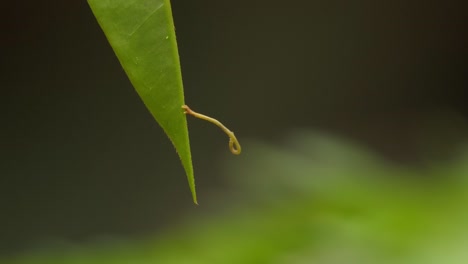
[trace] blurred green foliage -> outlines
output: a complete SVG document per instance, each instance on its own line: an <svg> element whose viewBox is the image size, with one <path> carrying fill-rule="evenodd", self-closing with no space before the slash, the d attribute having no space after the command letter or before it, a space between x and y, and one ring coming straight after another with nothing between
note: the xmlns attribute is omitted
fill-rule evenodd
<svg viewBox="0 0 468 264"><path fill-rule="evenodd" d="M261 263L319 263L323 264L342 263L466 263L468 236L468 215L465 210L468 199L468 151L456 161L419 168L403 167L385 160L351 143L327 136L305 132L299 132L290 136L284 146L275 146L253 142L245 142L246 150L243 155L227 164L226 169L233 186L220 197L212 200L218 209L197 217L189 216L186 222L153 239L142 242L111 243L104 245L91 245L83 248L50 249L0 261L7 264L104 263Z"/></svg>

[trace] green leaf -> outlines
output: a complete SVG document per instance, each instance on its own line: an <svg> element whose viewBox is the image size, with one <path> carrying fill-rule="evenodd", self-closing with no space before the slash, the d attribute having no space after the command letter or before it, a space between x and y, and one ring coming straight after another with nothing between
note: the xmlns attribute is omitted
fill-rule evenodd
<svg viewBox="0 0 468 264"><path fill-rule="evenodd" d="M197 203L188 131L186 118L180 106L185 105L179 58L171 8L170 0L87 0L93 12L130 80L146 106L173 143L185 169L194 203Z"/></svg>

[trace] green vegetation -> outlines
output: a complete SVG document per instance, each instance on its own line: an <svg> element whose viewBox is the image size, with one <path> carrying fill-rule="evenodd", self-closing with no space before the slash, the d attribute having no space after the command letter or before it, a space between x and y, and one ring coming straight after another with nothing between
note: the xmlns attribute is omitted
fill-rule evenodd
<svg viewBox="0 0 468 264"><path fill-rule="evenodd" d="M464 263L468 257L465 246L468 241L468 215L465 209L468 202L468 153L458 161L425 169L412 169L393 165L367 151L346 142L319 135L302 133L292 135L284 148L249 141L251 158L244 155L226 166L226 172L232 180L235 191L217 197L212 202L222 202L225 208L196 217L192 215L184 222L146 241L89 245L83 248L52 249L49 253L42 251L18 258L0 261L6 264L29 264L160 263L317 263L322 264L345 263L404 263L411 264L442 263L447 264Z"/></svg>
<svg viewBox="0 0 468 264"><path fill-rule="evenodd" d="M466 263L468 238L468 214L465 209L468 202L468 151L457 160L424 168L411 168L393 164L366 150L344 141L306 131L290 135L283 147L251 141L247 153L223 167L226 178L230 180L229 188L206 202L206 207L199 209L200 214L180 218L186 219L157 234L150 235L143 241L111 241L82 245L43 248L13 257L0 258L1 264L122 264L127 263L196 264L200 263L245 264L278 263L293 264L380 263L422 264L433 263L456 264ZM128 1L124 0L87 0L128 76L146 106L174 144L186 171L194 202L197 203L186 117L181 107L185 105L179 59L169 0ZM223 203L214 210L206 212L211 203ZM231 150L240 151L230 140Z"/></svg>
<svg viewBox="0 0 468 264"><path fill-rule="evenodd" d="M185 105L181 72L170 2L169 0L154 0L138 1L116 0L89 0L88 2L127 75L146 106L171 140L177 151L185 169L194 203L197 203L194 176L186 118L180 106Z"/></svg>

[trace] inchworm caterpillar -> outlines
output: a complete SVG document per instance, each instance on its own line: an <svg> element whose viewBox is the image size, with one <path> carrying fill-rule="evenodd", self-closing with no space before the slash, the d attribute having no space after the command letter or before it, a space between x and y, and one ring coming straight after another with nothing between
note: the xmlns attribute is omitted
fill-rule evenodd
<svg viewBox="0 0 468 264"><path fill-rule="evenodd" d="M237 139L232 131L225 127L222 123L215 119L202 114L196 112L190 109L187 105L183 105L182 107L184 110L184 114L189 114L200 119L201 119L205 120L214 124L220 128L228 135L229 139L229 146L230 150L233 154L238 155L241 153L241 147Z"/></svg>

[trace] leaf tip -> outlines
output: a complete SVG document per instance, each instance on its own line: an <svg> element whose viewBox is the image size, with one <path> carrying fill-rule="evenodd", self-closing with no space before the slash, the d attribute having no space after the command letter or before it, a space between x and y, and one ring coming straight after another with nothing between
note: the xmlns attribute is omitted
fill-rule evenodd
<svg viewBox="0 0 468 264"><path fill-rule="evenodd" d="M192 195L193 203L198 206L199 205L198 202L196 193L194 189L192 191Z"/></svg>

